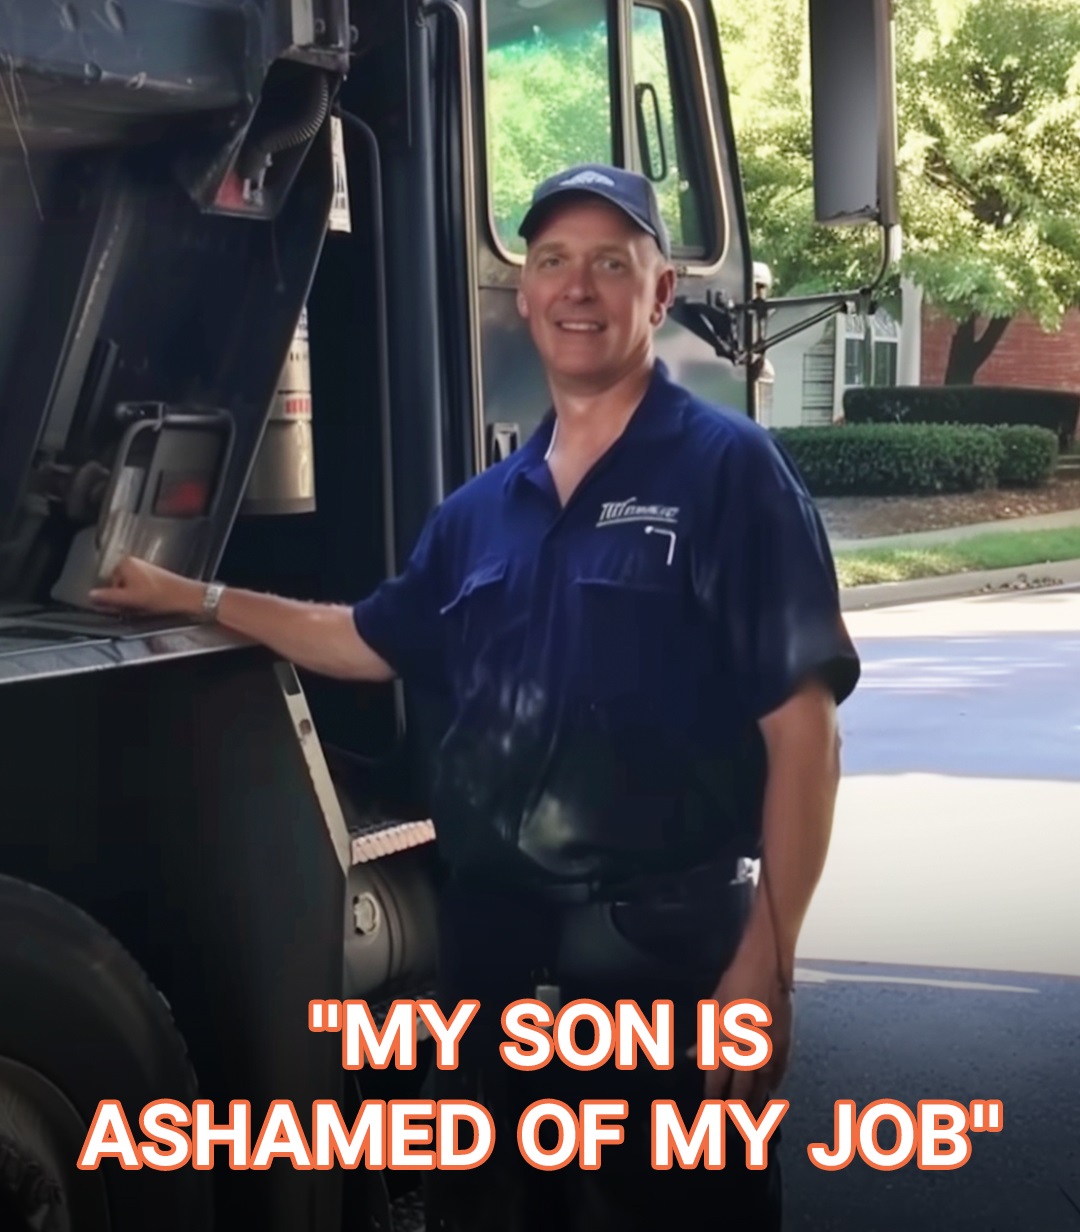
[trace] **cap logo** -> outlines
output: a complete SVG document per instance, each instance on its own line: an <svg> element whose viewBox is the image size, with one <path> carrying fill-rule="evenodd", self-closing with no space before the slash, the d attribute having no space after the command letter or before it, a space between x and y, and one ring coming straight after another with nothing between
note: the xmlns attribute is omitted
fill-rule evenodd
<svg viewBox="0 0 1080 1232"><path fill-rule="evenodd" d="M587 184L597 184L614 187L616 182L603 174L588 170L580 172L567 180L559 182L562 187Z"/></svg>

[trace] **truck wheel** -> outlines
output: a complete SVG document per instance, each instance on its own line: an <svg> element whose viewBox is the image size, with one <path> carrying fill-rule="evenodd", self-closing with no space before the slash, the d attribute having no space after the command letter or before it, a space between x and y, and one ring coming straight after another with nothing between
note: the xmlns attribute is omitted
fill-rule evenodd
<svg viewBox="0 0 1080 1232"><path fill-rule="evenodd" d="M125 1171L115 1158L104 1159L98 1169L80 1170L76 1166L100 1100L115 1100L121 1105L136 1144L142 1139L138 1115L148 1103L165 1098L190 1107L198 1092L185 1047L166 1005L132 957L109 932L75 906L38 887L0 875L0 1096L0 1228L21 1232L206 1232L213 1228L211 1174L186 1167L166 1172L145 1166Z"/></svg>

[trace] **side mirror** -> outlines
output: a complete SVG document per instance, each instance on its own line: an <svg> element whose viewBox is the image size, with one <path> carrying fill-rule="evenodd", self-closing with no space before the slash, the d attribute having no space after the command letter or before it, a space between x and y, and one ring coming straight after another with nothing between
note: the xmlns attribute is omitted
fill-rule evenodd
<svg viewBox="0 0 1080 1232"><path fill-rule="evenodd" d="M825 225L873 223L889 229L899 224L894 50L892 0L810 0L810 47L812 82L812 111L816 220Z"/></svg>

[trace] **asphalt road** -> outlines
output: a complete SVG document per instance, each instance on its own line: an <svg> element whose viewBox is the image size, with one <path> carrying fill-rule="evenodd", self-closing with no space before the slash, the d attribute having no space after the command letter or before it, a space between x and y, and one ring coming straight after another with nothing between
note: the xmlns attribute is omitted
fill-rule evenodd
<svg viewBox="0 0 1080 1232"><path fill-rule="evenodd" d="M830 861L805 927L800 948L795 1058L784 1095L791 1100L782 1145L790 1232L1059 1232L1080 1232L1080 592L990 596L849 614L848 623L864 657L864 678L843 711L845 773ZM920 1099L1002 1100L1003 1132L971 1134L971 1161L954 1171L876 1170L857 1159L841 1172L818 1171L806 1156L809 1142L831 1141L834 1100L854 1099L858 1108L883 1097L901 1100L914 1110Z"/></svg>

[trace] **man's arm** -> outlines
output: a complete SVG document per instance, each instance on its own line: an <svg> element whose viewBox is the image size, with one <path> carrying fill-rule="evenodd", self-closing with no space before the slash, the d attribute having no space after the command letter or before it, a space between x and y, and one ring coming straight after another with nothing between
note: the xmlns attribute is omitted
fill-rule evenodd
<svg viewBox="0 0 1080 1232"><path fill-rule="evenodd" d="M394 670L359 636L350 607L308 603L256 592L225 588L218 610L218 623L237 634L264 645L297 666L321 675L347 680L383 682L394 678ZM177 575L143 561L129 557L118 566L108 585L91 592L90 600L104 608L135 613L200 617L207 584Z"/></svg>
<svg viewBox="0 0 1080 1232"><path fill-rule="evenodd" d="M798 471L775 437L759 426L740 420L719 482L712 484L716 541L721 550L715 593L710 596L742 716L757 723L765 748L767 771L761 817L761 874L751 913L735 957L717 984L716 999L754 998L771 1011L773 1055L762 1071L710 1074L706 1086L719 1098L730 1085L731 1097L756 1099L777 1086L786 1068L791 1042L791 989L797 941L828 852L840 775L837 708L854 690L860 677L860 659L844 623L841 596L826 527Z"/></svg>
<svg viewBox="0 0 1080 1232"><path fill-rule="evenodd" d="M836 705L831 690L816 682L806 685L786 703L760 721L768 762L763 811L763 844L759 890L739 952L759 963L774 966L784 988L791 989L798 936L824 867L830 839L840 776L840 745Z"/></svg>
<svg viewBox="0 0 1080 1232"><path fill-rule="evenodd" d="M761 874L751 914L738 949L713 995L722 1005L734 999L753 998L766 1006L774 1020L767 1030L774 1050L764 1069L746 1072L721 1069L708 1074L706 1087L709 1098L744 1099L757 1111L782 1079L788 1063L792 1031L791 997L796 948L802 926L823 870L830 841L840 774L840 740L833 691L815 681L807 684L759 722L767 753L768 765L764 799Z"/></svg>

